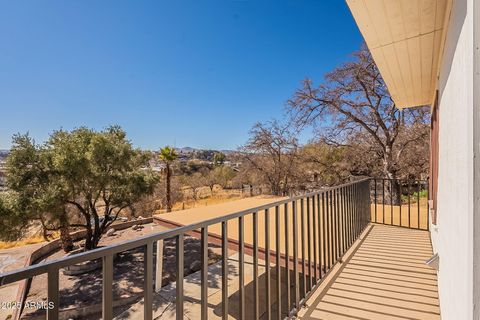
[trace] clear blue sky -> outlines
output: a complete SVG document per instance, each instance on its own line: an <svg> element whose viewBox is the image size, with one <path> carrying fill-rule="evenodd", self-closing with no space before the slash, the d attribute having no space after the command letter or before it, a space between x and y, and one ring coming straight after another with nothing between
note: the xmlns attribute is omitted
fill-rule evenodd
<svg viewBox="0 0 480 320"><path fill-rule="evenodd" d="M9 148L12 134L27 131L41 143L53 129L70 129L83 125L98 129L113 124L122 125L135 146L156 149L166 144L232 150L246 141L250 127L256 122L281 117L285 109L285 102L305 77L321 79L322 75L349 57L350 53L359 48L362 40L344 0L263 0L237 1L230 0L110 1L20 1L0 0L0 149Z"/></svg>

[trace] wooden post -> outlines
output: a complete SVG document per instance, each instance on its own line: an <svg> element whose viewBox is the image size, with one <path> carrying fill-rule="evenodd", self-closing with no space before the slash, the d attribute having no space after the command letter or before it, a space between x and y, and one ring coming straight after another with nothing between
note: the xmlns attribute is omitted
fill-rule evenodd
<svg viewBox="0 0 480 320"><path fill-rule="evenodd" d="M155 280L155 292L159 292L161 290L162 286L163 265L163 240L159 240L160 241L157 241L156 255L156 259Z"/></svg>

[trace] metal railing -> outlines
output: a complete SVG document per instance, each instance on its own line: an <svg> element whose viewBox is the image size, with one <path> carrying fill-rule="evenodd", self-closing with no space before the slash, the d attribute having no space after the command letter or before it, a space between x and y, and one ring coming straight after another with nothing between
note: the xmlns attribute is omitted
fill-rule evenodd
<svg viewBox="0 0 480 320"><path fill-rule="evenodd" d="M201 250L200 291L201 319L207 319L208 301L207 293L209 272L208 261L209 228L217 224L221 224L221 247L222 289L221 315L223 319L227 319L229 314L229 300L238 298L238 319L258 319L263 316L268 319L294 316L334 266L352 245L370 222L370 179L342 185L324 190L290 198L262 206L143 237L116 245L101 248L7 273L0 274L0 285L5 285L44 274L48 274L47 297L49 303L53 303L53 308L46 310L47 320L59 319L59 269L91 260L101 259L103 265L102 276L102 319L107 320L113 318L113 280L114 254L141 247L144 247L144 319L152 319L154 290L153 248L156 241L172 238L176 238L176 319L184 319L184 235L196 232L200 234ZM229 295L229 255L231 250L238 252L238 295ZM249 285L253 285L253 305L246 309L245 256L248 254L252 256L253 278ZM238 228L238 239L229 239L229 225L233 221ZM259 260L262 256L264 260L264 273L260 275ZM265 290L260 291L260 281L265 281ZM252 243L247 242L246 236L251 231ZM264 295L265 304L260 305L260 295ZM272 302L272 292L278 298ZM277 275L273 278L272 271Z"/></svg>
<svg viewBox="0 0 480 320"><path fill-rule="evenodd" d="M428 180L411 180L372 178L370 188L372 207L372 216L371 221L380 224L384 224L423 230L429 230L428 195Z"/></svg>

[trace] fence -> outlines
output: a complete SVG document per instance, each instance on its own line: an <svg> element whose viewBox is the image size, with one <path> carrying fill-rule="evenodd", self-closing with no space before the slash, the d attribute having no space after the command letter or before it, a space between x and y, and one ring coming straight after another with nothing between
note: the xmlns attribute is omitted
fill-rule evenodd
<svg viewBox="0 0 480 320"><path fill-rule="evenodd" d="M417 229L428 230L429 226L428 201L428 180L397 180L372 178L370 187L371 201L371 214L372 216L371 221L375 223L392 225Z"/></svg>
<svg viewBox="0 0 480 320"><path fill-rule="evenodd" d="M221 254L222 282L221 317L226 320L230 312L239 312L234 316L240 319L259 319L263 315L267 319L282 319L286 316L294 315L329 272L351 246L370 222L369 179L359 181L287 199L266 205L135 239L121 244L101 248L7 273L0 274L0 285L5 285L44 274L48 274L47 289L48 302L54 306L46 311L47 320L59 319L59 273L62 268L84 262L98 259L102 261L102 318L107 320L113 318L113 279L114 257L118 253L143 247L144 319L152 319L153 311L154 279L153 252L155 242L169 238L176 238L176 319L184 319L184 236L194 231L200 234L201 249L200 292L200 319L207 319L208 305L208 283L209 279L208 258L209 227L221 224ZM229 294L229 257L234 250L238 255L238 294ZM253 288L253 305L246 307L245 256L252 255L253 279L247 284ZM229 308L229 303L238 303L238 308ZM230 232L232 224L237 227L236 232ZM259 265L263 257L263 275ZM264 290L260 291L260 281L264 282Z"/></svg>

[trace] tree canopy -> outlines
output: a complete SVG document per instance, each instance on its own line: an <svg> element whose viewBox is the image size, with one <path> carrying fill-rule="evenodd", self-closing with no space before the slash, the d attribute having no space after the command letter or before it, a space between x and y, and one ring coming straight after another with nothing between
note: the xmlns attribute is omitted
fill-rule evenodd
<svg viewBox="0 0 480 320"><path fill-rule="evenodd" d="M145 153L133 148L124 131L119 126L113 126L99 132L84 127L70 131L61 130L53 132L45 144L37 145L26 135L16 135L13 140L13 147L7 162L7 180L11 189L18 193L21 206L30 216L40 218L48 216L47 222L53 227L73 226L84 228L87 234L85 244L85 250L96 248L102 235L123 210L143 197L152 193L158 180L157 175L147 167L149 158ZM81 223L70 224L67 212L72 210L84 218Z"/></svg>
<svg viewBox="0 0 480 320"><path fill-rule="evenodd" d="M25 230L28 226L29 218L27 215L22 214L18 207L18 202L15 196L12 192L2 192L0 195L0 240L5 241L13 241L19 239L23 235Z"/></svg>
<svg viewBox="0 0 480 320"><path fill-rule="evenodd" d="M169 146L165 146L165 147L160 149L159 158L165 165L166 197L165 202L166 200L166 211L170 213L172 209L171 192L171 178L172 174L171 169L171 164L176 160L178 156L174 148Z"/></svg>
<svg viewBox="0 0 480 320"><path fill-rule="evenodd" d="M379 173L385 177L393 179L398 178L400 171L411 164L401 165L413 157L405 157L406 153L423 151L417 155L422 159L428 158L428 153L423 150L418 150L418 145L428 146L428 123L429 117L428 108L423 107L400 110L396 107L390 96L380 73L366 47L354 54L352 60L345 63L326 75L324 81L318 85L314 85L313 81L306 79L288 102L289 111L298 126L312 125L316 127L317 138L327 144L338 146L343 146L355 151L350 155L363 155L363 161L374 159L376 164L373 169L380 169L375 172L370 165L362 165L362 161L356 163L352 162L352 171L359 175L374 175ZM428 161L421 160L423 166L428 165Z"/></svg>

